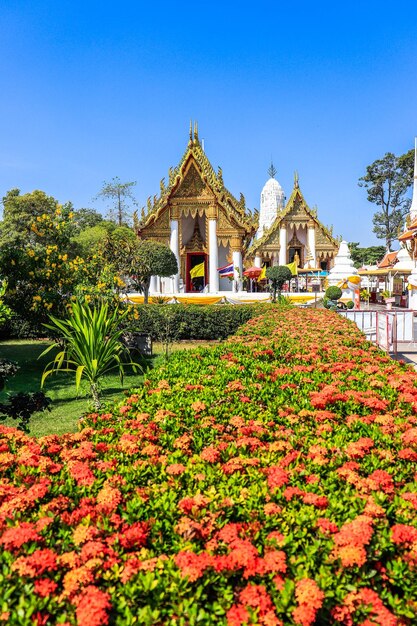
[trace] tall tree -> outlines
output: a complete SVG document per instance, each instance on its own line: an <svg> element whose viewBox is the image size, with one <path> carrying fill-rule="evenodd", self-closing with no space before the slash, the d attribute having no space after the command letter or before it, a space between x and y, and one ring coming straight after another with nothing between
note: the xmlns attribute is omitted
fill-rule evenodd
<svg viewBox="0 0 417 626"><path fill-rule="evenodd" d="M132 259L130 274L132 278L132 286L144 294L144 299L145 305L148 301L150 282L152 276L169 277L175 275L178 271L177 259L168 246L154 241L139 241L136 254Z"/></svg>
<svg viewBox="0 0 417 626"><path fill-rule="evenodd" d="M137 203L132 191L132 188L137 184L136 181L122 183L118 177L114 177L110 182L104 182L102 188L95 198L112 201L108 211L109 218L120 226L126 225L130 219L130 215L129 208L131 204L136 205Z"/></svg>
<svg viewBox="0 0 417 626"><path fill-rule="evenodd" d="M359 179L359 186L366 188L368 201L379 206L380 210L376 211L373 217L373 231L379 239L385 239L386 249L390 251L394 240L398 238L398 232L402 228L405 216L410 205L410 199L405 195L412 183L413 177L413 171L414 149L410 151L398 157L388 151L382 159L376 160L366 168L366 174Z"/></svg>

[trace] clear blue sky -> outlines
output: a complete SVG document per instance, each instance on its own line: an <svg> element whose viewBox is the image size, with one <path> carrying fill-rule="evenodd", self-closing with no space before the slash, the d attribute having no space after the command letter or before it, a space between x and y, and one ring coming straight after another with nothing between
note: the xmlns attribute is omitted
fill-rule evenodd
<svg viewBox="0 0 417 626"><path fill-rule="evenodd" d="M189 118L198 120L207 155L214 167L221 165L226 186L237 196L243 191L249 207L259 207L259 197L272 155L278 178L287 196L291 193L294 169L299 171L301 189L310 206L317 205L319 218L347 240L371 246L380 243L372 233L372 216L374 209L356 183L368 164L390 151L399 155L412 147L417 128L417 2L411 0L351 2L259 1L247 7L241 2L172 2L48 0L0 0L0 139L0 195L15 186L25 192L40 188L63 202L71 199L75 207L105 208L92 200L104 181L118 175L122 181L137 180L136 195L141 206L159 190L159 181L179 161L187 145Z"/></svg>

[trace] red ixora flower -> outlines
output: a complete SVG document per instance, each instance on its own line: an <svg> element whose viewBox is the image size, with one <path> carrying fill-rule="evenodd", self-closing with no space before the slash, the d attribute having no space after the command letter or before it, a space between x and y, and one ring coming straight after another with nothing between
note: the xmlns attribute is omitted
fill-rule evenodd
<svg viewBox="0 0 417 626"><path fill-rule="evenodd" d="M93 626L104 626L108 624L109 619L108 612L111 607L109 594L102 591L93 585L88 585L80 595L75 598L74 603L76 606L76 616L79 625Z"/></svg>
<svg viewBox="0 0 417 626"><path fill-rule="evenodd" d="M40 576L45 572L49 571L53 571L57 569L57 557L56 553L49 549L38 549L30 555L26 557L24 556L20 557L11 565L11 569L18 572L20 576L24 576L34 578Z"/></svg>
<svg viewBox="0 0 417 626"><path fill-rule="evenodd" d="M295 594L298 605L293 612L293 618L296 623L305 626L311 626L315 621L317 612L322 606L325 595L314 580L306 578L296 582Z"/></svg>
<svg viewBox="0 0 417 626"><path fill-rule="evenodd" d="M176 476L181 475L185 470L186 472L186 468L183 464L177 463L169 465L166 468L166 473L170 475Z"/></svg>
<svg viewBox="0 0 417 626"><path fill-rule="evenodd" d="M52 580L48 579L37 579L34 584L34 590L37 595L41 597L46 597L54 593L58 587L57 583Z"/></svg>
<svg viewBox="0 0 417 626"><path fill-rule="evenodd" d="M0 538L0 545L3 545L6 550L11 551L18 549L23 545L28 542L41 540L41 537L35 529L34 524L27 522L22 522L18 525L7 529Z"/></svg>

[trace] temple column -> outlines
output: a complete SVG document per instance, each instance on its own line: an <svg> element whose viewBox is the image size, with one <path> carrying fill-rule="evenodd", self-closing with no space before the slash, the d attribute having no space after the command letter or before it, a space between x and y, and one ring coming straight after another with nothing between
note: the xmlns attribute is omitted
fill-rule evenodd
<svg viewBox="0 0 417 626"><path fill-rule="evenodd" d="M256 255L255 258L254 263L255 267L261 268L262 266L262 258L258 255Z"/></svg>
<svg viewBox="0 0 417 626"><path fill-rule="evenodd" d="M241 291L242 287L243 266L242 257L242 243L240 238L232 238L230 242L230 246L232 251L232 259L234 271L234 291Z"/></svg>
<svg viewBox="0 0 417 626"><path fill-rule="evenodd" d="M312 267L316 268L316 262L315 229L315 224L314 223L308 225L308 232L307 237L308 245L311 255L313 258L312 263Z"/></svg>
<svg viewBox="0 0 417 626"><path fill-rule="evenodd" d="M279 265L286 265L287 263L287 230L286 225L282 225L280 229L280 234L279 238L280 242L279 261Z"/></svg>
<svg viewBox="0 0 417 626"><path fill-rule="evenodd" d="M218 252L217 229L217 219L210 218L208 221L209 229L209 238L208 236L209 244L209 293L215 293L219 291L219 275L217 270L218 266Z"/></svg>
<svg viewBox="0 0 417 626"><path fill-rule="evenodd" d="M170 224L171 231L170 242L170 248L175 257L177 261L178 267L178 273L174 275L172 285L173 289L173 293L179 293L179 270L180 266L179 249L179 222L175 219L171 219Z"/></svg>
<svg viewBox="0 0 417 626"><path fill-rule="evenodd" d="M150 285L149 292L154 294L158 292L157 276L152 276L150 280Z"/></svg>

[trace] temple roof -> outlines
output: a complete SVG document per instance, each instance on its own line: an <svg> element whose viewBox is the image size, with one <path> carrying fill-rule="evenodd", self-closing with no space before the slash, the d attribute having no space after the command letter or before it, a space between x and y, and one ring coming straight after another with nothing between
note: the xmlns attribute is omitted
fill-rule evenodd
<svg viewBox="0 0 417 626"><path fill-rule="evenodd" d="M202 191L201 186L207 187L212 197L227 213L234 223L248 233L252 233L256 230L257 220L257 214L253 215L248 211L243 194L237 200L233 195L224 185L221 167L216 172L208 159L199 140L197 124L195 123L193 132L191 124L188 145L178 165L174 168L169 169L168 183L166 186L164 177L160 183L160 193L159 197L155 195L152 201L149 196L146 211L143 207L141 218L137 225L137 229L141 231L156 220L166 208L169 200L177 193L187 177L190 188L189 197L197 196Z"/></svg>
<svg viewBox="0 0 417 626"><path fill-rule="evenodd" d="M278 232L281 224L284 219L292 225L291 218L293 214L301 211L309 221L313 221L322 232L331 245L337 249L339 244L332 234L330 230L326 227L318 220L316 210L309 208L299 187L298 175L295 175L294 187L290 197L284 209L279 212L274 222L271 226L260 238L255 240L248 251L248 254L254 254L268 244Z"/></svg>
<svg viewBox="0 0 417 626"><path fill-rule="evenodd" d="M381 269L392 267L394 266L394 265L397 261L397 257L398 251L393 251L395 252L387 252L381 261L377 265L378 268Z"/></svg>

